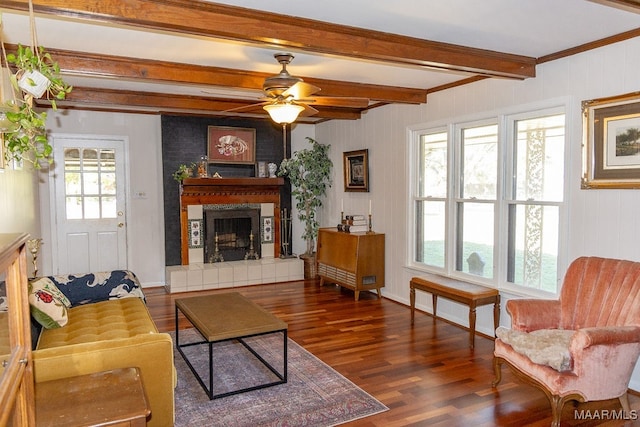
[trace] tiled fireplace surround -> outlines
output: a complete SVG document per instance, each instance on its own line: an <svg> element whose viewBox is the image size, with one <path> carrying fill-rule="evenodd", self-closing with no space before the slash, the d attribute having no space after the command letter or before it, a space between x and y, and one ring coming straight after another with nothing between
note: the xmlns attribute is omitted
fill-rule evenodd
<svg viewBox="0 0 640 427"><path fill-rule="evenodd" d="M171 293L220 288L227 288L285 281L300 280L304 278L303 261L296 258L280 259L280 187L283 183L283 178L191 178L182 182L180 198L181 246L182 265L166 267L167 291ZM204 258L204 237L198 231L204 219L204 208L208 205L226 205L218 207L223 209L227 206L231 208L250 205L260 208L260 224L265 219L271 219L273 234L258 232L253 244L260 244L262 257L257 260L246 260L209 263Z"/></svg>

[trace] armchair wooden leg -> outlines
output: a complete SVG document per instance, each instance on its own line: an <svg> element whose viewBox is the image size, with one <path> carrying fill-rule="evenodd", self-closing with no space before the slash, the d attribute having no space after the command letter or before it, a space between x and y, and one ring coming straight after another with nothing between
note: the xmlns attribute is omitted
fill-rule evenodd
<svg viewBox="0 0 640 427"><path fill-rule="evenodd" d="M561 423L561 419L562 409L564 405L565 400L559 396L553 395L549 395L549 399L551 404L552 414L552 420L551 427L560 427Z"/></svg>
<svg viewBox="0 0 640 427"><path fill-rule="evenodd" d="M621 404L623 410L625 414L629 414L631 411L631 410L628 398L628 394L626 392L621 396L620 395L619 400Z"/></svg>
<svg viewBox="0 0 640 427"><path fill-rule="evenodd" d="M500 382L501 380L501 371L502 359L497 357L494 357L493 361L494 369L494 379L491 386L495 388Z"/></svg>

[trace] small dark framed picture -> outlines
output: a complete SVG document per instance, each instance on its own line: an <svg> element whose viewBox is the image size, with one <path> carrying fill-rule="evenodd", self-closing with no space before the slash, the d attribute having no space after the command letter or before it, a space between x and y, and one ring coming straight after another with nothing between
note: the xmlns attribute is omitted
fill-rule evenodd
<svg viewBox="0 0 640 427"><path fill-rule="evenodd" d="M254 164L255 160L256 130L251 128L243 128L219 126L208 126L208 163L249 164Z"/></svg>
<svg viewBox="0 0 640 427"><path fill-rule="evenodd" d="M344 188L345 192L369 192L369 178L368 155L368 149L359 150L346 152L343 153L344 163Z"/></svg>

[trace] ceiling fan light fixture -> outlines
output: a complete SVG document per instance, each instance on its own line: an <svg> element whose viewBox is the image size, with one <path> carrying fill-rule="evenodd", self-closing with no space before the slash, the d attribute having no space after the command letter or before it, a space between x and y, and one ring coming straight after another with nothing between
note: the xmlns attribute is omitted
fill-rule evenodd
<svg viewBox="0 0 640 427"><path fill-rule="evenodd" d="M296 120L298 116L305 108L302 106L290 103L278 103L276 104L271 104L263 106L263 109L267 111L273 121L280 124L288 124L292 123Z"/></svg>

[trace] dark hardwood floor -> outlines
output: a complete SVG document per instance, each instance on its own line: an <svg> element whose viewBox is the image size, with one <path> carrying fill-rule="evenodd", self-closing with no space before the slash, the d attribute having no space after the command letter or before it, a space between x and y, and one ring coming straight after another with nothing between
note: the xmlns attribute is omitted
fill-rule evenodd
<svg viewBox="0 0 640 427"><path fill-rule="evenodd" d="M301 281L239 288L176 294L166 294L164 288L146 288L145 292L152 317L161 333L174 329L174 299L206 293L239 292L288 323L289 337L386 405L391 410L353 422L348 426L525 426L549 426L551 422L550 404L542 391L518 381L507 366L503 367L503 378L496 390L492 388L493 371L492 362L493 340L477 335L474 351L468 348L468 330L441 320L434 320L429 314L417 312L414 326L410 326L410 311L408 307L384 298L379 300L374 293L363 292L356 303L352 292L333 285L320 287L316 281ZM593 419L607 411L621 411L617 400L602 402L564 406L562 426L599 426L640 425L640 421ZM640 415L640 396L630 395L631 408ZM180 322L180 328L191 327L183 317ZM576 419L575 411L582 411L583 419ZM585 419L584 414L592 414L591 419Z"/></svg>

